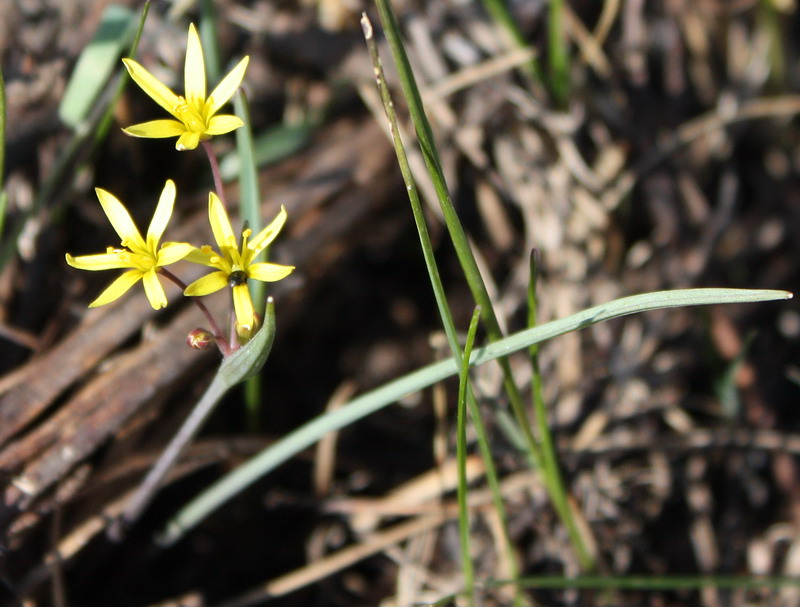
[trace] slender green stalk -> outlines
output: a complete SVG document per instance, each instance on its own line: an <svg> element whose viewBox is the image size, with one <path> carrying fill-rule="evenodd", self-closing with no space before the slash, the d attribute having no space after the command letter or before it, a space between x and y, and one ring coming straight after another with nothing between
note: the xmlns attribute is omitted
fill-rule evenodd
<svg viewBox="0 0 800 607"><path fill-rule="evenodd" d="M110 102L98 124L94 134L94 144L96 148L107 134L114 120L114 110L125 89L130 79L130 77L126 69L120 68L120 76ZM151 2L151 0L147 0L144 5L142 11L134 38L128 53L128 57L135 57L149 10Z"/></svg>
<svg viewBox="0 0 800 607"><path fill-rule="evenodd" d="M590 543L583 536L571 508L565 491L559 490L566 486L563 481L553 438L550 430L543 393L543 382L538 358L539 344L533 344L528 348L532 370L532 386L534 413L539 437L543 468L547 486L555 489L549 494L554 506L566 528L573 545L588 552L582 557L582 561L594 561L594 556L590 555L585 547ZM530 265L528 295L528 328L537 327L537 312L538 250L532 250L530 257Z"/></svg>
<svg viewBox="0 0 800 607"><path fill-rule="evenodd" d="M264 324L250 342L234 353L225 357L211 383L161 455L126 505L122 513L109 527L109 536L117 541L121 540L127 530L141 515L154 498L163 481L181 454L195 436L223 396L234 386L259 372L269 355L274 339L276 325L274 308L274 304L270 298L265 313Z"/></svg>
<svg viewBox="0 0 800 607"><path fill-rule="evenodd" d="M480 317L480 310L476 307L470 323L463 355L459 381L457 420L457 450L458 476L457 497L459 512L459 529L461 544L461 559L467 597L468 605L474 605L474 569L470 547L470 526L468 506L468 491L466 470L467 450L467 439L466 435L467 419L467 393L469 389L469 363Z"/></svg>
<svg viewBox="0 0 800 607"><path fill-rule="evenodd" d="M565 590L580 589L602 591L618 590L623 591L643 591L647 592L701 590L705 588L714 588L724 590L749 590L766 589L777 590L800 587L800 578L783 576L709 575L693 576L645 575L603 576L592 575L567 578L560 576L526 576L520 580L524 587L532 589L546 589ZM457 599L458 595L449 595L441 598L431 605L438 606L452 605ZM494 588L516 583L516 580L493 580L486 583L487 588Z"/></svg>
<svg viewBox="0 0 800 607"><path fill-rule="evenodd" d="M249 108L245 92L240 89L234 97L235 114L243 121L243 126L236 130L237 151L240 164L239 178L240 184L240 214L244 223L256 235L262 227L260 208L260 194ZM244 396L248 430L252 432L258 431L260 423L262 388L262 375L255 375L246 382ZM255 309L262 309L266 298L267 286L265 282L252 280L248 284ZM265 258L269 253L261 253Z"/></svg>
<svg viewBox="0 0 800 607"><path fill-rule="evenodd" d="M372 24L365 14L362 18L362 27L373 64L375 76L389 125L399 165L409 198L425 262L439 313L448 341L453 358L460 366L461 362L461 353L456 331L436 262L421 203L400 135L393 104L386 83L378 50L374 40ZM502 525L506 551L513 575L517 575L519 570L516 557L508 530L506 513L500 489L500 483L492 457L491 446L470 384L468 384L466 398L476 431L478 442L495 508ZM522 605L524 600L519 590L514 600L516 605Z"/></svg>
<svg viewBox="0 0 800 607"><path fill-rule="evenodd" d="M201 7L201 17L198 28L200 37L202 42L206 70L208 78L211 82L218 82L221 74L221 64L217 31L216 11L214 5L214 0L202 0Z"/></svg>
<svg viewBox="0 0 800 607"><path fill-rule="evenodd" d="M7 196L4 189L4 180L5 152L6 114L6 100L4 78L0 68L0 239L2 236L6 216L7 204Z"/></svg>
<svg viewBox="0 0 800 607"><path fill-rule="evenodd" d="M466 235L451 200L430 125L427 119L416 81L405 51L397 22L388 0L376 0L382 22L398 71L403 90L416 131L424 160L434 185L450 236L474 299L481 310L483 322L490 340L497 341L503 337L492 303ZM503 383L513 414L526 439L527 447L526 455L532 468L543 469L542 455L533 434L521 394L514 380L509 361L501 357L498 361L503 373ZM583 570L592 571L595 565L582 537L569 534ZM560 517L568 516L567 512L558 509L558 504L566 502L566 491L563 485L554 484L558 477L545 475L545 485L550 495L562 494L553 501Z"/></svg>
<svg viewBox="0 0 800 607"><path fill-rule="evenodd" d="M556 103L560 107L564 107L567 103L569 96L569 56L563 22L564 0L550 0L548 24L548 41L549 87Z"/></svg>
<svg viewBox="0 0 800 607"><path fill-rule="evenodd" d="M516 21L503 0L483 0L483 6L498 26L502 28L515 46L519 48L526 48L530 46L519 27ZM545 86L545 80L539 63L536 58L532 58L529 62L523 64L523 68L532 80L543 87Z"/></svg>

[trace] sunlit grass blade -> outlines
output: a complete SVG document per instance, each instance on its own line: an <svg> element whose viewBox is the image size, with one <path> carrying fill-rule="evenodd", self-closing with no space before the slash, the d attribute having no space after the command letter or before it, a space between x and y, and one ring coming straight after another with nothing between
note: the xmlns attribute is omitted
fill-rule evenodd
<svg viewBox="0 0 800 607"><path fill-rule="evenodd" d="M467 597L468 605L474 605L474 567L470 547L470 520L467 502L468 493L466 463L467 459L467 395L469 388L469 364L478 326L480 311L476 308L473 314L468 330L459 377L459 383L457 417L457 450L458 476L457 497L459 512L459 528L462 569Z"/></svg>
<svg viewBox="0 0 800 607"><path fill-rule="evenodd" d="M539 440L543 472L546 486L555 488L550 494L550 498L571 539L572 544L580 551L587 551L580 556L583 563L596 562L597 554L593 551L589 552L596 544L592 538L581 532L581 529L589 529L588 525L579 526L576 520L577 513L571 508L565 491L559 490L565 486L563 480L547 415L543 392L543 383L539 360L539 343L530 345L528 350L532 369L532 389L534 413ZM530 255L529 267L528 302L528 328L537 327L537 318L538 250L533 250Z"/></svg>
<svg viewBox="0 0 800 607"><path fill-rule="evenodd" d="M113 4L106 7L94 36L81 53L67 85L66 90L59 106L59 117L68 126L75 129L88 119L101 93L135 31L136 15L128 8Z"/></svg>
<svg viewBox="0 0 800 607"><path fill-rule="evenodd" d="M377 84L390 128L391 135L400 168L406 187L426 266L440 317L454 361L461 366L461 353L456 330L439 273L422 206L400 134L393 103L391 99L374 36L373 26L365 14L361 22L365 38L372 61ZM465 397L475 428L477 438L496 512L501 524L507 558L512 575L517 575L519 571L516 555L508 532L507 517L489 441L469 380L468 373L463 376L465 383ZM524 600L518 589L515 598L515 605L522 605Z"/></svg>
<svg viewBox="0 0 800 607"><path fill-rule="evenodd" d="M110 101L105 109L96 129L94 129L93 141L95 149L103 139L104 140L114 120L114 110L126 87L130 80L130 77L126 69L120 67L119 70L121 75L118 81ZM135 57L137 53L139 44L149 10L151 0L147 0L142 9L134 38L127 55L129 57Z"/></svg>
<svg viewBox="0 0 800 607"><path fill-rule="evenodd" d="M455 208L451 200L430 124L427 118L419 90L404 47L400 30L389 0L376 0L381 20L398 72L400 82L415 128L426 167L433 183L449 234L475 303L481 308L483 322L490 340L496 341L502 338L502 331L489 294L479 270L477 262ZM526 440L526 455L531 467L535 469L542 468L541 453L533 434L520 391L514 380L509 362L502 357L497 361L503 373L503 386L508 398L514 417ZM576 542L575 549L584 572L594 570L594 562L580 537L571 535L571 541ZM561 493L562 497L557 502L566 501L566 489L561 485L550 485L558 477L546 476L547 490L550 494Z"/></svg>
<svg viewBox="0 0 800 607"><path fill-rule="evenodd" d="M219 82L221 75L221 62L217 32L216 12L214 5L214 0L202 0L201 5L201 17L198 27L198 34L201 40L207 77L210 82Z"/></svg>
<svg viewBox="0 0 800 607"><path fill-rule="evenodd" d="M1 239L4 229L7 207L7 196L4 187L5 148L6 134L6 105L5 84L2 71L0 68L0 237Z"/></svg>
<svg viewBox="0 0 800 607"><path fill-rule="evenodd" d="M240 89L234 97L235 114L242 120L243 126L236 130L237 151L240 164L239 182L240 186L240 214L243 222L251 229L253 234L257 234L262 228L258 174L254 154L254 149L249 108L244 92ZM245 407L247 414L247 428L254 433L259 427L261 395L261 375L254 375L245 384ZM266 282L251 280L248 284L255 309L262 309L266 296ZM261 255L266 258L268 252Z"/></svg>
<svg viewBox="0 0 800 607"><path fill-rule="evenodd" d="M171 545L218 507L260 478L316 442L327 433L347 426L411 394L458 373L460 366L452 358L429 365L355 398L341 408L313 419L275 443L211 486L180 511L167 525L161 537L164 543ZM711 288L662 291L625 297L581 311L568 317L530 328L474 351L470 362L473 366L482 364L572 331L583 329L598 323L636 313L674 307L788 300L793 295L785 291Z"/></svg>
<svg viewBox="0 0 800 607"><path fill-rule="evenodd" d="M482 2L485 9L495 22L499 26L503 29L513 44L519 48L526 48L530 46L528 42L525 38L516 21L503 0L483 0ZM544 88L545 83L540 64L536 58L533 58L523 66L529 77L536 83Z"/></svg>
<svg viewBox="0 0 800 607"><path fill-rule="evenodd" d="M4 181L5 177L4 172L5 165L6 121L6 104L5 81L1 68L0 71L0 191L4 188ZM0 216L0 221L2 220L2 216Z"/></svg>
<svg viewBox="0 0 800 607"><path fill-rule="evenodd" d="M754 590L761 589L778 590L786 588L795 588L800 586L800 578L784 576L738 575L605 575L583 575L574 577L552 576L525 576L518 581L527 589L542 589L565 590L580 589L602 591L616 590L621 591L647 591L651 592L701 590L707 588L714 588L722 590ZM438 606L451 605L456 601L459 595L448 595L441 598L432 604ZM495 588L518 582L514 580L491 580L486 582L487 588Z"/></svg>
<svg viewBox="0 0 800 607"><path fill-rule="evenodd" d="M569 74L569 55L563 20L564 0L550 0L548 23L548 65L549 71L548 78L549 88L557 105L564 108L568 102L570 85Z"/></svg>

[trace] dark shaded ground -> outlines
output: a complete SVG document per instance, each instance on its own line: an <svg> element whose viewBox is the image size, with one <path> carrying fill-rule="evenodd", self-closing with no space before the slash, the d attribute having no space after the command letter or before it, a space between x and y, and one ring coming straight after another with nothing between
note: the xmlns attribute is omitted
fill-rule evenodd
<svg viewBox="0 0 800 607"><path fill-rule="evenodd" d="M6 185L10 203L2 243L19 227L18 251L0 273L0 467L4 478L3 604L94 606L218 605L308 564L309 579L285 578L270 586L274 605L407 605L434 601L461 589L456 523L435 524L322 574L326 555L379 538L454 501L437 476L454 455L454 383L376 413L340 433L334 456L310 450L258 482L171 549L157 548L150 539L176 509L228 470L324 410L334 393L359 394L437 358L439 325L394 154L373 117L374 84L355 15L335 1L300 7L293 2L216 3L223 58L252 57L246 80L256 130L324 115L305 148L261 172L265 218L285 203L291 220L275 249L275 259L299 267L293 278L276 285L279 334L264 374L265 404L260 433L246 431L240 392L228 397L143 519L120 545L106 539L101 529L172 435L211 377L216 357L187 350L182 339L201 317L172 290L173 306L155 316L139 289L111 308L85 309L110 278L69 269L62 255L102 251L112 233L91 190L100 185L127 202L143 226L167 176L179 183L175 238L206 235L205 201L211 181L202 153L176 153L170 143L127 138L116 127L161 116L141 92L129 86L108 139L73 166L33 214L28 211L70 138L55 110L77 56L93 33L105 2L53 2L0 2L0 58L8 94ZM528 255L533 246L541 251L540 318L548 321L625 294L706 285L798 290L800 191L798 177L798 19L795 2L672 2L569 2L565 25L572 46L571 103L558 110L548 93L508 67L483 76L477 68L509 51L478 3L406 3L398 7L437 135L454 200L493 283L498 310L512 332L524 326ZM612 574L800 574L796 528L800 521L797 305L792 302L650 313L603 325L547 343L540 356L567 483L592 532L603 571ZM497 426L497 411L506 407L494 368L475 372L483 408L506 484L512 538L525 574L576 575L578 564L537 480ZM645 592L531 591L531 601L544 605L799 605L800 592L787 590ZM168 20L168 4L154 3L138 58L180 81L186 25L195 13ZM492 508L475 506L474 547L480 580L508 576ZM429 221L458 326L465 329L473 306L443 228L432 211ZM511 5L533 48L546 49L545 3ZM507 588L481 592L483 604L510 604ZM469 81L453 92L437 94L455 73ZM523 358L512 360L527 393L530 379ZM400 494L396 490L420 477L430 482ZM227 135L214 141L222 153L234 143ZM433 405L438 398L448 410L443 422ZM475 495L485 486L478 470Z"/></svg>

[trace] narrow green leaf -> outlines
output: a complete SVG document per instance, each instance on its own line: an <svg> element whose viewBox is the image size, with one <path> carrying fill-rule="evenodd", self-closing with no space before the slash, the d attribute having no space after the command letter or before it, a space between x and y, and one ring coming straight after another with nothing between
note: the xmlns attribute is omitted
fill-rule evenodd
<svg viewBox="0 0 800 607"><path fill-rule="evenodd" d="M562 108L566 106L569 96L569 54L563 22L564 0L551 0L549 8L548 39L549 87L557 105Z"/></svg>
<svg viewBox="0 0 800 607"><path fill-rule="evenodd" d="M408 395L458 373L459 367L453 358L424 367L356 398L341 408L313 419L263 451L207 489L179 512L167 525L160 539L163 544L174 543L210 513L258 479L298 453L312 445L328 432L338 430L387 406ZM566 333L585 328L601 322L636 313L659 309L685 306L789 300L793 295L787 291L709 288L654 292L626 297L581 311L568 317L525 330L477 350L471 357L471 365L479 365Z"/></svg>
<svg viewBox="0 0 800 607"><path fill-rule="evenodd" d="M0 190L2 190L4 185L5 150L6 130L6 99L4 78L1 68L0 71ZM2 221L2 214L0 214L0 221Z"/></svg>
<svg viewBox="0 0 800 607"><path fill-rule="evenodd" d="M221 77L221 63L217 33L216 11L214 5L214 0L202 0L201 7L201 18L198 27L198 31L203 49L207 78L213 88L219 81Z"/></svg>
<svg viewBox="0 0 800 607"><path fill-rule="evenodd" d="M466 472L467 446L467 404L469 388L469 364L480 318L480 311L476 306L469 327L459 377L459 384L457 418L457 450L458 476L457 497L459 512L459 528L462 569L466 591L468 604L474 606L474 565L472 559L470 547L470 525L467 501L468 491Z"/></svg>
<svg viewBox="0 0 800 607"><path fill-rule="evenodd" d="M2 71L0 68L0 238L2 238L5 223L7 207L7 195L4 189L5 145L6 123L6 100L4 79Z"/></svg>
<svg viewBox="0 0 800 607"><path fill-rule="evenodd" d="M249 108L244 90L239 89L234 98L235 114L242 120L243 126L236 130L237 150L241 165L239 178L240 188L240 215L244 223L256 234L260 231L262 224L260 209L260 197L257 166L255 162L254 149ZM247 428L252 432L257 431L259 426L261 395L261 376L255 373L246 383L244 396L247 419ZM248 285L255 309L262 309L267 292L266 283L259 281L249 281ZM263 258L269 253L262 253Z"/></svg>
<svg viewBox="0 0 800 607"><path fill-rule="evenodd" d="M288 125L280 124L255 137L253 143L254 153L254 162L257 167L264 167L284 159L305 146L309 141L314 129L314 124ZM238 151L232 151L223 157L220 162L220 170L223 180L232 181L240 175L241 163Z"/></svg>
<svg viewBox="0 0 800 607"><path fill-rule="evenodd" d="M498 26L502 28L513 44L518 48L527 48L529 45L513 16L510 12L504 0L482 0L484 8ZM541 86L545 85L540 65L536 58L534 58L522 66L532 80Z"/></svg>
<svg viewBox="0 0 800 607"><path fill-rule="evenodd" d="M112 4L105 9L97 30L93 38L81 53L68 83L66 90L59 106L59 116L66 125L75 129L87 119L99 95L113 71L123 51L129 43L136 27L136 14L128 8Z"/></svg>

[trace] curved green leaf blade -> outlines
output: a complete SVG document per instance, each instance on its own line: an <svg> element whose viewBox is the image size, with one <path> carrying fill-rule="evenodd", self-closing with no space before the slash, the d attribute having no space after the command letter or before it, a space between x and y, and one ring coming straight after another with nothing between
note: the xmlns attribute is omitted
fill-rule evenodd
<svg viewBox="0 0 800 607"><path fill-rule="evenodd" d="M450 358L424 367L356 398L341 408L313 419L224 477L183 508L169 523L159 538L160 543L168 545L177 541L211 512L255 481L298 453L312 445L328 432L340 429L381 409L409 394L420 390L458 373L459 369L454 359ZM470 360L470 365L478 365L563 334L585 328L598 323L636 313L674 307L787 300L793 296L787 291L711 288L662 291L626 297L584 310L568 317L525 330L493 343L474 352Z"/></svg>

